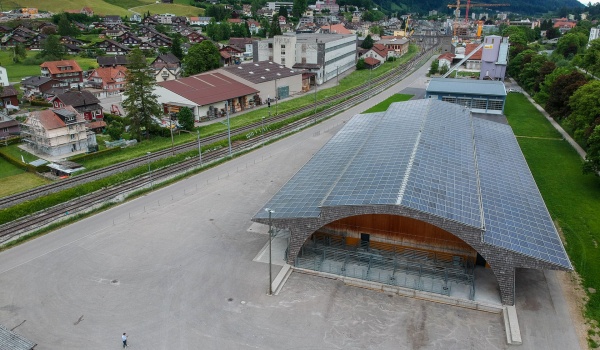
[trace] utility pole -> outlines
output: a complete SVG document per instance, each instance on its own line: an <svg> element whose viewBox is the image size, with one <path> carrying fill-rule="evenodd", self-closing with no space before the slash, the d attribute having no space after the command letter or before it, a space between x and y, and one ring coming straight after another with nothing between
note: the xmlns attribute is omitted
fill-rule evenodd
<svg viewBox="0 0 600 350"><path fill-rule="evenodd" d="M173 124L172 126L173 121L172 118L174 118L170 115L169 119L170 123L169 127L170 129L172 145L172 155L175 155L174 149L174 145L173 128Z"/></svg>
<svg viewBox="0 0 600 350"><path fill-rule="evenodd" d="M229 109L228 104L228 100L226 103L227 127L228 127L228 134L229 152L229 156L231 159L232 153L231 141L230 122Z"/></svg>
<svg viewBox="0 0 600 350"><path fill-rule="evenodd" d="M269 229L268 233L269 237L269 290L268 295L272 295L272 267L271 269L272 261L272 224L271 217L273 212L274 214L274 211L269 208L265 208L265 209L269 214Z"/></svg>
<svg viewBox="0 0 600 350"><path fill-rule="evenodd" d="M278 101L279 97L277 85L277 79L275 79L275 99L276 111L275 115L278 115Z"/></svg>
<svg viewBox="0 0 600 350"><path fill-rule="evenodd" d="M200 133L198 128L197 133L198 146L199 156L199 161L201 167L202 165L202 157L201 150Z"/></svg>
<svg viewBox="0 0 600 350"><path fill-rule="evenodd" d="M317 78L315 75L315 92L314 99L315 97L314 106L314 119L315 125L317 120L316 121L317 105Z"/></svg>
<svg viewBox="0 0 600 350"><path fill-rule="evenodd" d="M339 81L339 66L336 66L336 94L338 93Z"/></svg>

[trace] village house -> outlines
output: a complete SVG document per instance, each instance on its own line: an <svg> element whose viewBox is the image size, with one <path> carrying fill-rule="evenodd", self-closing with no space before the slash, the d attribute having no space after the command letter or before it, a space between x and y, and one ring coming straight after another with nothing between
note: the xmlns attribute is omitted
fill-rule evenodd
<svg viewBox="0 0 600 350"><path fill-rule="evenodd" d="M123 66L116 66L114 67L100 67L93 70L88 77L86 85L96 90L101 90L96 93L92 92L96 97L101 98L119 94L124 91L126 80L126 75L127 69Z"/></svg>
<svg viewBox="0 0 600 350"><path fill-rule="evenodd" d="M18 121L4 113L0 112L0 139L4 139L13 136L20 135L20 124Z"/></svg>
<svg viewBox="0 0 600 350"><path fill-rule="evenodd" d="M107 39L103 41L96 44L96 47L103 50L108 54L119 55L124 55L128 54L131 49L130 49L126 46L119 43L115 41L110 39Z"/></svg>
<svg viewBox="0 0 600 350"><path fill-rule="evenodd" d="M34 153L41 153L53 156L62 156L81 151L87 151L89 145L96 144L95 135L92 133L88 133L85 123L85 119L71 106L67 106L59 109L50 109L31 112L25 121L21 126L21 134L23 141L27 143L27 147Z"/></svg>
<svg viewBox="0 0 600 350"><path fill-rule="evenodd" d="M70 84L71 87L76 87L83 82L83 71L75 60L62 60L60 61L53 61L45 62L40 65L42 77L46 77L65 82Z"/></svg>
<svg viewBox="0 0 600 350"><path fill-rule="evenodd" d="M52 89L62 89L64 90L69 89L70 83L64 81L58 80L53 79L48 77L31 77L21 81L21 88L23 92L23 97L28 99L41 98L47 98L50 94Z"/></svg>
<svg viewBox="0 0 600 350"><path fill-rule="evenodd" d="M64 108L67 106L72 106L78 113L82 115L85 120L103 119L104 116L100 102L93 94L85 90L79 91L68 91L54 96L50 101L53 105L54 108Z"/></svg>
<svg viewBox="0 0 600 350"><path fill-rule="evenodd" d="M19 104L18 93L17 89L11 85L7 85L2 88L2 92L0 92L0 108L7 109L18 109Z"/></svg>

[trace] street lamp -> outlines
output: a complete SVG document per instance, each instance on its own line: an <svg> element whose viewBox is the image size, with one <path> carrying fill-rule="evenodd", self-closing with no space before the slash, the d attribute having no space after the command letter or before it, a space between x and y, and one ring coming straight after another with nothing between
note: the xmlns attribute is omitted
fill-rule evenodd
<svg viewBox="0 0 600 350"><path fill-rule="evenodd" d="M278 115L278 98L279 96L277 86L277 79L275 79L275 100L276 110L275 115Z"/></svg>
<svg viewBox="0 0 600 350"><path fill-rule="evenodd" d="M272 295L272 273L271 269L272 259L272 243L271 245L272 239L272 221L271 217L274 212L273 210L269 208L265 208L264 210L269 213L269 265L269 291L268 295Z"/></svg>
<svg viewBox="0 0 600 350"><path fill-rule="evenodd" d="M231 139L230 126L230 118L229 114L228 101L225 101L225 107L227 119L227 125L226 123L228 130L228 135L229 153L229 157L233 156L232 155Z"/></svg>
<svg viewBox="0 0 600 350"><path fill-rule="evenodd" d="M199 161L201 167L202 165L202 157L201 150L200 133L198 128L197 133L198 146L199 156Z"/></svg>
<svg viewBox="0 0 600 350"><path fill-rule="evenodd" d="M172 147L172 155L175 155L174 149L174 145L173 128L173 119L172 121L173 116L171 115L169 118L170 123L169 126L171 135Z"/></svg>
<svg viewBox="0 0 600 350"><path fill-rule="evenodd" d="M317 119L316 121L317 115L316 117L317 109L317 77L315 74L315 92L314 99L315 97L314 106L314 123L316 124Z"/></svg>
<svg viewBox="0 0 600 350"><path fill-rule="evenodd" d="M153 187L152 176L150 164L150 156L151 152L147 152L147 156L148 172L151 186L151 190Z"/></svg>
<svg viewBox="0 0 600 350"><path fill-rule="evenodd" d="M265 133L264 125L264 121L265 117L263 116L261 119L261 123L262 143L261 147L265 146L264 145L265 139L264 131Z"/></svg>

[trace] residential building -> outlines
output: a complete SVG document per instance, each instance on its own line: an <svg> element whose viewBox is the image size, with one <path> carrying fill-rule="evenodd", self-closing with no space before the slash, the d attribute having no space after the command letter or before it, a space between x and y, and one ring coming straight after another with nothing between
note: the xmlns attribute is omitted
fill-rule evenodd
<svg viewBox="0 0 600 350"><path fill-rule="evenodd" d="M207 39L205 36L195 31L193 31L186 36L187 38L190 43L199 43Z"/></svg>
<svg viewBox="0 0 600 350"><path fill-rule="evenodd" d="M51 156L64 156L75 152L88 150L88 145L95 144L95 136L89 135L85 124L85 120L72 106L66 106L62 108L42 110L31 112L25 121L21 126L22 131L21 134L23 141L27 143L27 147L35 153L40 153L47 154Z"/></svg>
<svg viewBox="0 0 600 350"><path fill-rule="evenodd" d="M13 85L8 85L3 87L0 93L0 108L5 109L18 109L19 104L18 93L17 89Z"/></svg>
<svg viewBox="0 0 600 350"><path fill-rule="evenodd" d="M465 56L467 56L476 50L466 62L464 67L468 70L480 70L482 61L482 48L478 48L480 44L474 43L467 43L465 49Z"/></svg>
<svg viewBox="0 0 600 350"><path fill-rule="evenodd" d="M123 66L117 66L113 67L100 67L93 70L88 76L86 85L94 89L102 90L101 97L105 97L118 94L124 91L125 88L127 68ZM94 95L98 97L98 94Z"/></svg>
<svg viewBox="0 0 600 350"><path fill-rule="evenodd" d="M180 77L181 71L181 62L176 56L170 53L160 55L149 65L155 69L155 73L156 81L159 82L171 80L174 80Z"/></svg>
<svg viewBox="0 0 600 350"><path fill-rule="evenodd" d="M142 20L142 16L139 14L136 13L130 16L130 20L131 22L135 22L140 23Z"/></svg>
<svg viewBox="0 0 600 350"><path fill-rule="evenodd" d="M104 116L100 102L91 92L84 90L79 91L69 91L58 94L50 100L54 107L55 108L64 108L71 105L85 120L103 119Z"/></svg>
<svg viewBox="0 0 600 350"><path fill-rule="evenodd" d="M7 69L4 67L0 66L0 86L8 86L9 84Z"/></svg>
<svg viewBox="0 0 600 350"><path fill-rule="evenodd" d="M58 80L47 77L31 77L21 81L21 88L23 91L23 97L28 99L39 98L44 98L48 97L51 90L54 89L62 89L63 91L69 89L70 83L62 80Z"/></svg>
<svg viewBox="0 0 600 350"><path fill-rule="evenodd" d="M161 24L172 24L172 21L175 16L174 14L167 13L165 14L161 14L156 16L157 21Z"/></svg>
<svg viewBox="0 0 600 350"><path fill-rule="evenodd" d="M266 8L269 10L273 11L278 12L281 7L285 7L288 11L289 14L293 8L293 2L283 2L277 1L275 2L267 2L267 4Z"/></svg>
<svg viewBox="0 0 600 350"><path fill-rule="evenodd" d="M596 27L592 27L590 30L590 33L588 41L588 48L589 46L591 41L598 39L600 36L600 26Z"/></svg>
<svg viewBox="0 0 600 350"><path fill-rule="evenodd" d="M444 66L445 66L448 68L452 67L453 60L455 56L454 54L447 52L445 53L444 53L438 57L438 63L440 68Z"/></svg>
<svg viewBox="0 0 600 350"><path fill-rule="evenodd" d="M386 61L389 55L389 52L385 46L386 45L378 44L374 44L372 48L367 51L362 57L366 58L369 57L373 58L377 60L382 63Z"/></svg>
<svg viewBox="0 0 600 350"><path fill-rule="evenodd" d="M128 47L122 44L110 39L107 39L103 41L96 44L96 47L103 50L108 54L117 55L124 55L128 54L131 49Z"/></svg>
<svg viewBox="0 0 600 350"><path fill-rule="evenodd" d="M127 56L123 55L119 55L115 56L101 56L97 57L97 62L100 67L119 66L126 66L128 65Z"/></svg>
<svg viewBox="0 0 600 350"><path fill-rule="evenodd" d="M40 65L41 69L41 76L63 81L69 83L71 87L76 87L83 82L83 71L75 60L63 60L59 61L53 61L45 62Z"/></svg>
<svg viewBox="0 0 600 350"><path fill-rule="evenodd" d="M399 57L407 53L409 48L409 40L404 37L382 37L382 39L376 42L385 46L388 51L389 56Z"/></svg>
<svg viewBox="0 0 600 350"><path fill-rule="evenodd" d="M253 42L253 56L254 62L269 61L296 69L304 69L311 73L315 73L316 84L321 84L354 67L356 63L356 35L324 34L297 34L276 36L271 39Z"/></svg>
<svg viewBox="0 0 600 350"><path fill-rule="evenodd" d="M108 15L103 18L103 21L104 25L108 26L112 26L123 23L122 22L122 20L120 16L116 15Z"/></svg>
<svg viewBox="0 0 600 350"><path fill-rule="evenodd" d="M0 112L0 139L4 139L11 136L15 136L20 134L20 123L16 120L5 113Z"/></svg>
<svg viewBox="0 0 600 350"><path fill-rule="evenodd" d="M218 69L217 71L242 83L255 88L259 90L259 96L264 100L268 98L279 100L284 99L304 91L302 81L302 71L287 68L287 67L268 61L264 61L250 64L244 64L226 67Z"/></svg>

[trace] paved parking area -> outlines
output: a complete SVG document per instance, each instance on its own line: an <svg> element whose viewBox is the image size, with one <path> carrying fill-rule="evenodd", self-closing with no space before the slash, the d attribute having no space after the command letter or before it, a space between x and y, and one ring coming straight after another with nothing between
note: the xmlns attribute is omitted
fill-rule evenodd
<svg viewBox="0 0 600 350"><path fill-rule="evenodd" d="M367 108L363 105L329 121L185 180L74 224L0 254L0 323L39 344L38 349L116 349L121 347L120 335L127 331L131 347L142 349L508 349L501 315L474 311L347 286L338 281L296 273L292 274L278 296L268 296L268 264L253 260L267 242L266 234L248 230L252 225L250 219L262 206L341 126L348 117ZM549 278L536 277L517 285L518 309L522 322L524 348L532 349L577 349L577 342L555 286ZM537 294L539 306L520 309L519 303L531 304ZM369 102L373 104L388 97L383 94ZM274 277L280 266L274 265Z"/></svg>

